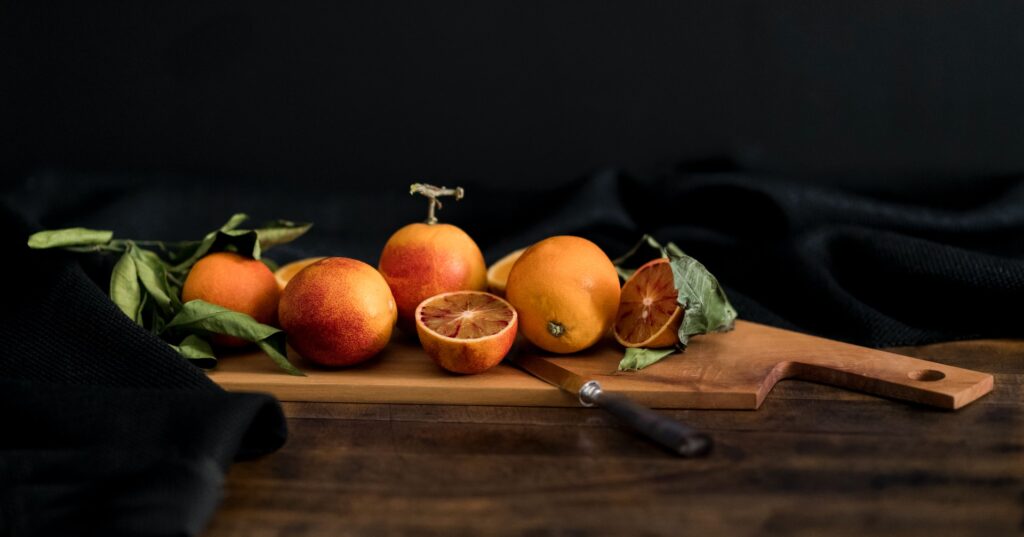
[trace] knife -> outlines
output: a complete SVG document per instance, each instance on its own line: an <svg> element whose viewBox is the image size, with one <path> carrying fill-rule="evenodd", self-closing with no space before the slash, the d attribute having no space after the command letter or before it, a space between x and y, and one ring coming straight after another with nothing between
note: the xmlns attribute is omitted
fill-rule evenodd
<svg viewBox="0 0 1024 537"><path fill-rule="evenodd" d="M586 379L545 359L521 352L518 343L506 358L530 374L578 397L580 404L585 407L599 407L613 415L623 423L649 439L679 456L686 457L698 457L708 454L713 444L709 436L693 428L654 411L637 403L622 395L604 391L597 381Z"/></svg>

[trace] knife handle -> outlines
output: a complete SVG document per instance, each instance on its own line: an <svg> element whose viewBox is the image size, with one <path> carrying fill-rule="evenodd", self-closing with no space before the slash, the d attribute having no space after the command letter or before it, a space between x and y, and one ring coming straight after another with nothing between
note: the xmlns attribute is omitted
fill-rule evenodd
<svg viewBox="0 0 1024 537"><path fill-rule="evenodd" d="M677 455L684 457L697 457L705 455L710 451L713 443L709 436L693 428L636 403L628 398L620 395L604 392L596 381L589 381L579 391L580 401L586 406L599 406L633 429Z"/></svg>

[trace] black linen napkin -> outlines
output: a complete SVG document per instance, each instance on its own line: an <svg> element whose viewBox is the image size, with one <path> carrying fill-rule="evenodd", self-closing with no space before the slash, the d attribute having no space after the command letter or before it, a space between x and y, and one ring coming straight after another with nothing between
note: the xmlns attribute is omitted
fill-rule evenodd
<svg viewBox="0 0 1024 537"><path fill-rule="evenodd" d="M285 443L286 427L278 402L264 394L227 394L152 335L130 322L83 271L73 255L60 252L29 252L24 243L31 228L6 206L0 216L4 251L19 253L6 263L9 294L0 314L0 405L4 418L0 425L0 535L25 536L94 535L197 535L202 531L220 499L224 472L232 461L271 452Z"/></svg>
<svg viewBox="0 0 1024 537"><path fill-rule="evenodd" d="M989 188L961 188L938 194L924 181L917 188L882 198L799 182L728 171L710 172L678 172L622 185L622 196L639 229L648 230L664 240L672 240L706 265L726 287L742 318L874 347L923 344L967 338L1024 336L1024 327L1016 306L1024 297L1024 179L1011 177L985 181Z"/></svg>

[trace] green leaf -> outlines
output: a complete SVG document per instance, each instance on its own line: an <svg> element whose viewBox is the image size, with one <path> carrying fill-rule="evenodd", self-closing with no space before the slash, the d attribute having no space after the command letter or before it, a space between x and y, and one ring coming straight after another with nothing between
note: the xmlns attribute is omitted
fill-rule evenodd
<svg viewBox="0 0 1024 537"><path fill-rule="evenodd" d="M228 231L236 229L240 225L248 219L248 215L244 213L234 213L225 224L221 226L220 231Z"/></svg>
<svg viewBox="0 0 1024 537"><path fill-rule="evenodd" d="M672 347L663 349L627 348L618 368L621 371L637 371L645 368L678 351L678 349Z"/></svg>
<svg viewBox="0 0 1024 537"><path fill-rule="evenodd" d="M209 253L221 251L233 252L259 260L266 249L292 241L305 234L313 225L309 223L297 223L286 220L276 220L268 223L258 229L241 229L237 228L249 217L239 212L220 228L207 234L202 241L194 241L186 243L179 243L177 248L169 257L177 263L170 270L176 273L185 273L200 259Z"/></svg>
<svg viewBox="0 0 1024 537"><path fill-rule="evenodd" d="M285 220L276 220L265 225L255 230L258 235L261 248L263 252L274 246L290 242L302 236L312 227L312 223L297 223Z"/></svg>
<svg viewBox="0 0 1024 537"><path fill-rule="evenodd" d="M210 251L225 251L234 252L257 260L261 259L262 249L258 233L254 230L234 230L218 232L218 237Z"/></svg>
<svg viewBox="0 0 1024 537"><path fill-rule="evenodd" d="M172 345L170 346L180 353L184 358L188 359L203 369L210 369L216 366L217 360L212 348L209 343L197 335L192 334L185 337L178 346Z"/></svg>
<svg viewBox="0 0 1024 537"><path fill-rule="evenodd" d="M306 376L303 372L293 366L289 361L287 357L286 337L284 332L279 332L279 337L267 338L256 341L257 346L275 362L279 367L290 375L301 376Z"/></svg>
<svg viewBox="0 0 1024 537"><path fill-rule="evenodd" d="M680 343L684 346L688 344L689 337L694 335L727 331L733 328L737 313L730 303L724 291L717 280L702 264L692 257L682 255L671 260L670 264L673 274L674 284L678 292L678 303L685 309L683 319L678 332Z"/></svg>
<svg viewBox="0 0 1024 537"><path fill-rule="evenodd" d="M175 272L186 272L196 261L202 257L209 248L216 236L216 230L205 236L204 239L197 241L183 241L170 244L167 259L172 263L171 270Z"/></svg>
<svg viewBox="0 0 1024 537"><path fill-rule="evenodd" d="M128 246L128 248L115 265L111 274L109 294L111 299L125 315L138 324L142 325L142 317L143 297L135 261L131 252L133 246Z"/></svg>
<svg viewBox="0 0 1024 537"><path fill-rule="evenodd" d="M285 333L277 328L259 323L249 315L237 312L200 300L193 300L184 304L181 310L164 328L164 333L200 334L225 334L256 343L280 368L293 375L305 376L304 374L292 365L287 358Z"/></svg>
<svg viewBox="0 0 1024 537"><path fill-rule="evenodd" d="M660 245L650 234L644 234L638 242L629 250L621 256L613 260L613 264L617 266L621 265L627 261L633 256L636 255L640 248L646 245L658 250L662 249Z"/></svg>
<svg viewBox="0 0 1024 537"><path fill-rule="evenodd" d="M685 256L684 252L675 244L670 242L663 246L652 236L648 234L644 234L641 238L631 249L621 256L612 261L620 278L624 281L628 280L636 270L624 266L629 260L636 256L642 247L646 246L658 252L661 257L672 259Z"/></svg>
<svg viewBox="0 0 1024 537"><path fill-rule="evenodd" d="M160 309L166 313L174 313L180 305L180 299L176 290L169 284L164 263L154 252L139 248L130 248L129 252L133 257L138 273L138 277L146 291Z"/></svg>
<svg viewBox="0 0 1024 537"><path fill-rule="evenodd" d="M206 234L201 241L189 241L178 243L176 249L169 257L177 263L170 269L175 272L186 272L200 259L212 250L221 233L233 231L249 217L243 213L236 213L223 225L219 228ZM176 261L183 258L183 261Z"/></svg>
<svg viewBox="0 0 1024 537"><path fill-rule="evenodd" d="M150 320L150 324L149 328L151 333L158 335L163 331L163 327L166 325L169 314L164 314L154 301L148 294L144 293L143 295L144 303L144 309L149 312L148 317Z"/></svg>
<svg viewBox="0 0 1024 537"><path fill-rule="evenodd" d="M113 231L98 230L77 227L64 229L43 231L32 234L29 238L27 243L30 248L37 249L44 249L64 247L75 247L104 245L110 242L113 237Z"/></svg>
<svg viewBox="0 0 1024 537"><path fill-rule="evenodd" d="M176 273L187 273L196 262L209 253L224 251L232 252L251 257L255 259L260 259L261 250L257 233L253 230L244 230L230 229L228 230L216 230L207 235L203 240L196 244L191 254L184 260L169 269ZM180 253L173 259L177 259L185 254Z"/></svg>
<svg viewBox="0 0 1024 537"><path fill-rule="evenodd" d="M665 245L665 249L666 257L673 259L686 256L682 249L673 242L670 242Z"/></svg>

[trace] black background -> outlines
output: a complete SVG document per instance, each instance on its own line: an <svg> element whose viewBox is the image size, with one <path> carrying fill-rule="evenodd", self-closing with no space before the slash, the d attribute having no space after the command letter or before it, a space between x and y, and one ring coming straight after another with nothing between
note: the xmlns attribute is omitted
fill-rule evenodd
<svg viewBox="0 0 1024 537"><path fill-rule="evenodd" d="M441 218L466 228L490 260L549 235L570 233L592 238L614 257L645 232L677 242L717 275L743 318L875 347L981 337L1023 337L1019 311L1024 295L1024 3L943 1L675 2L207 1L164 2L0 1L0 241L12 273L0 321L0 405L13 419L0 424L0 534L198 534L218 503L223 470L236 458L272 452L286 439L279 405L266 395L223 393L159 339L131 322L104 295L114 258L28 251L24 239L33 229L78 226L113 229L120 238L194 240L236 212L316 223L310 234L269 254L280 262L311 255L345 255L375 264L384 241L398 226L424 218L424 202L407 196L410 181L466 186L466 200L447 204Z"/></svg>
<svg viewBox="0 0 1024 537"><path fill-rule="evenodd" d="M1009 1L737 2L452 1L290 2L212 0L172 2L4 2L0 18L0 61L5 73L0 108L7 177L19 178L38 169L132 173L147 181L180 181L182 177L251 182L287 182L294 186L402 187L414 178L461 184L495 183L511 190L566 183L594 170L615 166L642 174L679 161L723 157L742 168L876 192L949 192L1024 168L1024 4Z"/></svg>
<svg viewBox="0 0 1024 537"><path fill-rule="evenodd" d="M1012 322L946 314L951 293L965 307L988 312L1024 287L1024 183L1024 4L1013 2L410 2L18 2L3 4L0 59L9 69L4 92L4 206L29 227L91 226L131 238L194 239L241 211L256 222L282 218L316 223L310 234L269 254L280 262L313 255L344 255L376 264L381 247L398 226L424 218L425 202L408 196L408 184L416 180L467 187L467 200L448 204L440 217L469 231L490 261L552 234L577 234L592 239L614 258L645 232L678 243L720 277L745 318L871 345L908 344L967 337L1013 335ZM101 289L113 259L82 258Z"/></svg>

